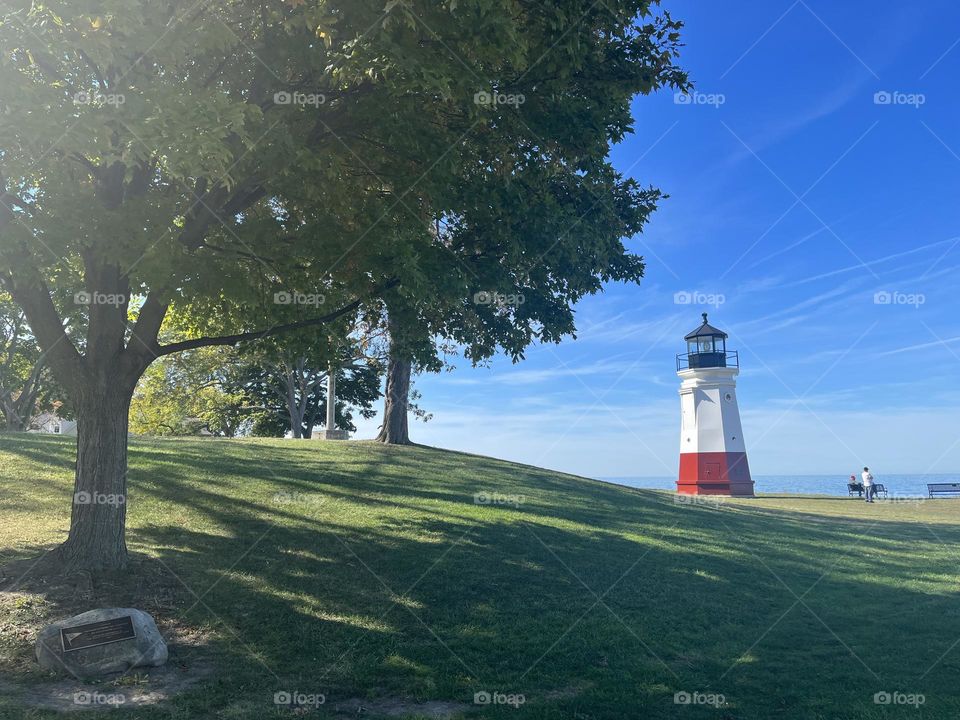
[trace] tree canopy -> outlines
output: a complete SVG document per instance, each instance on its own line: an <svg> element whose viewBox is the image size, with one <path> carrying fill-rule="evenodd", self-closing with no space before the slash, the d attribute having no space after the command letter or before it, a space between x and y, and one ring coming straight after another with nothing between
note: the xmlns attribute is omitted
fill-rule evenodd
<svg viewBox="0 0 960 720"><path fill-rule="evenodd" d="M247 341L331 323L392 295L412 354L428 356L436 335L464 344L473 360L502 349L517 359L533 340L555 341L574 331L572 304L610 280L638 281L643 262L624 248L624 239L640 231L661 195L617 174L606 159L608 146L632 130L631 99L665 85L686 89L687 75L675 65L681 25L643 0L389 0L233 0L199 4L189 0L9 0L0 13L0 282L23 310L48 363L76 406L79 425L77 489L117 494L125 489L127 412L136 382L155 358L185 350ZM62 553L66 561L96 567L122 565L124 507L73 507L72 530ZM188 338L164 344L161 333L171 308L188 320ZM69 331L54 298L66 295L85 319Z"/></svg>

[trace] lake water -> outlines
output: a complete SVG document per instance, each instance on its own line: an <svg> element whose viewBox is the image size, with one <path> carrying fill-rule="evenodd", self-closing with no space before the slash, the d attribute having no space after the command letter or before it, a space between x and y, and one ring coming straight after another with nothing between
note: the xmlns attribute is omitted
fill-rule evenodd
<svg viewBox="0 0 960 720"><path fill-rule="evenodd" d="M846 496L848 476L806 475L754 475L755 491L759 493L775 493L816 494L842 496ZM885 485L890 495L901 496L928 496L927 483L960 483L960 474L893 474L887 475L875 474L875 482ZM672 490L676 489L676 477L603 477L598 479L607 482L638 488Z"/></svg>

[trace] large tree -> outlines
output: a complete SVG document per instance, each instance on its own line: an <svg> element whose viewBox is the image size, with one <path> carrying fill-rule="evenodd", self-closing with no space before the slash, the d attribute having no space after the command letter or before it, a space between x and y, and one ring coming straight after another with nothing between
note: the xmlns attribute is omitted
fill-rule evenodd
<svg viewBox="0 0 960 720"><path fill-rule="evenodd" d="M503 348L516 358L532 340L554 341L574 330L571 304L609 279L638 281L643 263L624 249L623 239L639 231L659 195L617 175L606 161L607 146L631 130L630 99L666 84L686 88L686 75L675 66L679 22L652 15L647 0L402 0L227 0L217 3L169 0L7 0L0 11L0 282L23 310L52 371L71 397L79 423L75 489L94 496L126 494L128 411L137 381L156 358L201 347L229 345L329 323L394 288L419 320L411 334L469 339L474 357ZM123 566L126 504L73 504L70 532L56 556L69 566L96 569ZM163 344L160 333L172 305L192 320L188 339ZM70 332L52 297L66 291L84 315L83 331ZM475 303L478 291L525 296L524 304Z"/></svg>

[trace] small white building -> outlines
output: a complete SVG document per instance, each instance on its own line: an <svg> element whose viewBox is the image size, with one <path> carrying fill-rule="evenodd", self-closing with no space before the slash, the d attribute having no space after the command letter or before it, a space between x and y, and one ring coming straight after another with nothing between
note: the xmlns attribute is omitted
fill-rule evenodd
<svg viewBox="0 0 960 720"><path fill-rule="evenodd" d="M42 413L31 420L28 432L32 433L53 434L76 436L77 432L77 423L73 421L64 420L52 413Z"/></svg>

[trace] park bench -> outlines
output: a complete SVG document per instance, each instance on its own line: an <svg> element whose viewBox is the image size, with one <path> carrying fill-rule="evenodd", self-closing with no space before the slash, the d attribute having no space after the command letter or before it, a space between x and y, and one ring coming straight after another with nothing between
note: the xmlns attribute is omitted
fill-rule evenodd
<svg viewBox="0 0 960 720"><path fill-rule="evenodd" d="M931 483L927 484L929 497L932 498L936 495L960 495L960 483Z"/></svg>
<svg viewBox="0 0 960 720"><path fill-rule="evenodd" d="M864 486L859 483L848 483L848 496L856 495L861 496L864 494ZM888 498L888 492L884 484L874 483L874 496Z"/></svg>

